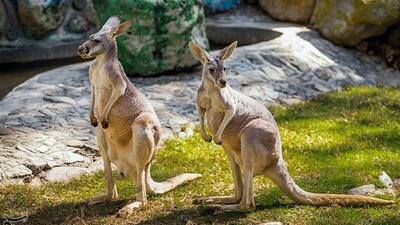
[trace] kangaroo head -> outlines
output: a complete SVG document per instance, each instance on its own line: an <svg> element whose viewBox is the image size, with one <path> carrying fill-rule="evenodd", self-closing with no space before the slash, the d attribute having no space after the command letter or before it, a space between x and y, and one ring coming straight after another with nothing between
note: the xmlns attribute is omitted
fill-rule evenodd
<svg viewBox="0 0 400 225"><path fill-rule="evenodd" d="M121 23L117 16L111 16L106 22L103 26L100 31L89 36L88 40L78 47L78 54L83 58L89 58L98 56L103 54L109 49L115 45L115 37L120 35L127 31L127 29L131 26L132 22L131 19Z"/></svg>
<svg viewBox="0 0 400 225"><path fill-rule="evenodd" d="M221 50L217 56L213 57L205 50L197 44L193 42L190 42L189 45L190 50L193 56L200 61L203 65L203 70L202 75L204 80L209 82L217 88L222 88L226 87L227 83L225 70L227 69L224 66L224 61L231 56L237 45L237 40L228 46Z"/></svg>

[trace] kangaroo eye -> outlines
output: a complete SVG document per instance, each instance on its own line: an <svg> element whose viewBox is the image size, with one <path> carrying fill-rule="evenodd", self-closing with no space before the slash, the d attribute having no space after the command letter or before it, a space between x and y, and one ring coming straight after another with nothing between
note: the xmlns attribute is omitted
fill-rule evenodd
<svg viewBox="0 0 400 225"><path fill-rule="evenodd" d="M214 68L210 68L209 71L210 73L214 73L215 71L215 69Z"/></svg>
<svg viewBox="0 0 400 225"><path fill-rule="evenodd" d="M94 42L98 44L98 43L102 42L100 40L96 39L94 39Z"/></svg>
<svg viewBox="0 0 400 225"><path fill-rule="evenodd" d="M225 72L226 68L226 67L224 67L223 69Z"/></svg>

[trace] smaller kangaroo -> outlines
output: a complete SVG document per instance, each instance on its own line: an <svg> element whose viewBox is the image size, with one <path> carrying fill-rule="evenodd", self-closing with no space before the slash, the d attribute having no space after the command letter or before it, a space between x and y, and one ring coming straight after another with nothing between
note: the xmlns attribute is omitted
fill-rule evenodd
<svg viewBox="0 0 400 225"><path fill-rule="evenodd" d="M255 100L231 88L227 82L224 61L231 56L237 45L237 41L222 50L215 58L197 44L190 42L189 47L193 56L203 64L202 81L197 93L197 107L199 114L201 137L209 143L213 138L207 134L205 128L205 120L216 144L222 144L228 156L231 166L234 182L234 196L220 196L195 199L193 203L209 203L226 204L218 206L215 214L227 211L245 211L255 209L255 204L252 185L253 176L265 175L278 185L283 192L290 198L300 204L305 204L317 206L334 205L351 206L374 205L388 205L395 202L359 195L327 194L319 194L306 192L297 185L289 174L284 160L282 156L281 141L277 125L270 111Z"/></svg>
<svg viewBox="0 0 400 225"><path fill-rule="evenodd" d="M78 54L83 58L96 58L89 66L89 75L91 87L91 98L90 121L95 128L100 121L101 126L96 128L97 142L104 164L104 171L106 183L105 194L90 200L89 205L112 200L118 196L112 172L111 163L116 164L121 176L131 176L138 187L136 201L122 208L117 215L124 216L129 214L135 209L146 203L148 193L152 195L165 193L184 183L195 179L201 176L200 174L182 174L160 183L153 181L150 171L151 163L157 153L160 140L161 128L160 123L153 108L145 97L128 79L121 64L118 60L117 51L116 37L124 33L131 25L131 20L120 23L119 18L114 16L109 18L100 31L90 36L78 49Z"/></svg>

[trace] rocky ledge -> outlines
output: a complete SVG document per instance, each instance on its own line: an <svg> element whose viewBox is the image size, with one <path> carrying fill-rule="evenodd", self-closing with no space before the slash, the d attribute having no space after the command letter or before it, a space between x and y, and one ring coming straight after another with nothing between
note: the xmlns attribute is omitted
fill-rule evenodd
<svg viewBox="0 0 400 225"><path fill-rule="evenodd" d="M88 62L63 67L40 74L17 87L0 102L0 183L23 183L40 184L47 181L63 181L103 168L96 148L94 132L88 121L89 99ZM290 104L312 98L321 93L339 90L344 86L355 85L381 85L400 86L400 73L386 67L380 60L356 51L339 47L320 37L317 33L306 28L283 23L271 22L243 22L235 24L210 20L211 25L218 26L218 31L229 30L228 34L238 37L244 33L239 29L235 32L234 26L274 33L272 40L246 46L239 47L227 63L229 84L235 88L260 101L264 102L266 106L273 104ZM197 120L197 114L195 110L195 100L196 90L200 82L200 67L189 72L149 78L130 78L133 83L150 99L162 123L164 139L176 135L182 137L190 135L192 126Z"/></svg>

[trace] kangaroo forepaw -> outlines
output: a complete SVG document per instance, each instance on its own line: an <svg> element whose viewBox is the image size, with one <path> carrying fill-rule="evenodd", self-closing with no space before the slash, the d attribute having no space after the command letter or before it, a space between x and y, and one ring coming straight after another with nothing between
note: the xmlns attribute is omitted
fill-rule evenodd
<svg viewBox="0 0 400 225"><path fill-rule="evenodd" d="M212 141L212 137L206 134L203 134L201 135L203 140L206 142L211 142Z"/></svg>
<svg viewBox="0 0 400 225"><path fill-rule="evenodd" d="M109 128L108 127L109 125L107 120L102 120L101 123L103 129Z"/></svg>
<svg viewBox="0 0 400 225"><path fill-rule="evenodd" d="M216 138L214 138L214 140L215 144L220 145L222 144L222 141L220 139Z"/></svg>
<svg viewBox="0 0 400 225"><path fill-rule="evenodd" d="M98 126L98 122L96 118L94 117L90 117L90 122L93 127L97 127Z"/></svg>

